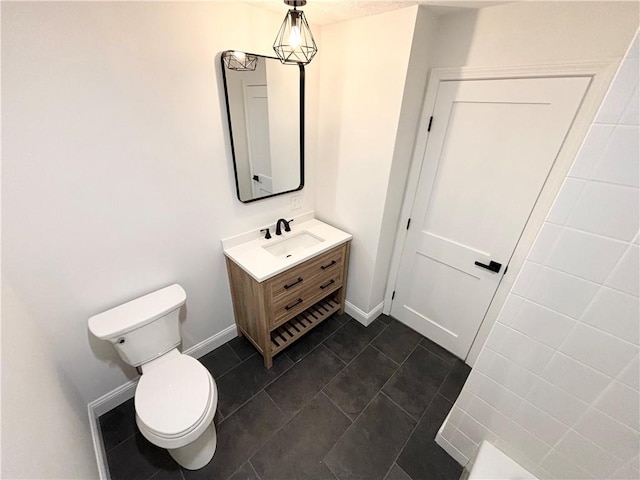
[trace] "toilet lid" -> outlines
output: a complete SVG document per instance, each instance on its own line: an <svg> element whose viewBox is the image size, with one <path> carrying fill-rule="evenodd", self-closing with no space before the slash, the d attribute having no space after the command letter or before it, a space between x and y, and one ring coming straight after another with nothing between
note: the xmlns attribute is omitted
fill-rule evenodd
<svg viewBox="0 0 640 480"><path fill-rule="evenodd" d="M138 416L148 428L164 436L175 436L194 427L205 413L209 404L211 392L210 381L210 374L202 364L195 359L187 355L180 355L159 364L140 378L135 395L135 409Z"/></svg>

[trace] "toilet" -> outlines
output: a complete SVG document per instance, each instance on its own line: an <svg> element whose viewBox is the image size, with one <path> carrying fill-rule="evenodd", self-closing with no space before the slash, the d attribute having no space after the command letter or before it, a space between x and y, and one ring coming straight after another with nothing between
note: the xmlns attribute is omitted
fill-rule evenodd
<svg viewBox="0 0 640 480"><path fill-rule="evenodd" d="M134 400L137 426L145 438L161 448L166 448L178 464L189 470L196 470L205 466L212 458L216 450L217 440L213 419L216 411L218 396L215 381L206 368L197 360L180 352L179 312L186 299L186 293L180 285L174 284L91 317L88 322L89 329L94 336L111 342L122 359L128 364L139 368L142 374L137 386Z"/></svg>

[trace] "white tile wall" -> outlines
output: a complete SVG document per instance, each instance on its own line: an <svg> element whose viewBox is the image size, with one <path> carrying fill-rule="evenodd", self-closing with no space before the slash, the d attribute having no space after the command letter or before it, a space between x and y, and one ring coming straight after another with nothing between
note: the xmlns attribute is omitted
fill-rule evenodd
<svg viewBox="0 0 640 480"><path fill-rule="evenodd" d="M618 72L567 178L464 388L450 415L455 421L439 434L438 442L461 463L465 463L482 440L488 440L541 478L568 479L640 478L640 395L639 391L640 299L640 251L638 236L640 217L640 194L639 49L637 36Z"/></svg>

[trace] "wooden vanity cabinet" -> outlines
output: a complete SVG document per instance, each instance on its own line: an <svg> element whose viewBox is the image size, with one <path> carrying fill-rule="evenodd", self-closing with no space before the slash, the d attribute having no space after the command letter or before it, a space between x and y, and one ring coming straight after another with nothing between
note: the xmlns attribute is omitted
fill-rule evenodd
<svg viewBox="0 0 640 480"><path fill-rule="evenodd" d="M236 324L239 334L245 336L258 350L263 356L266 369L272 367L272 357L294 342L334 313L342 313L344 309L346 279L350 246L350 240L328 251L311 258L306 261L262 282L258 282L228 257L226 259Z"/></svg>

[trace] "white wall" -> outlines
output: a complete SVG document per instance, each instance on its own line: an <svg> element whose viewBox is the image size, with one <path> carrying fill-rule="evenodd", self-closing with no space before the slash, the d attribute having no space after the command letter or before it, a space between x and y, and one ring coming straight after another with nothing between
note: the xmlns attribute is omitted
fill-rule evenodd
<svg viewBox="0 0 640 480"><path fill-rule="evenodd" d="M387 187L397 134L413 35L418 8L411 7L386 13L323 27L321 48L320 125L318 151L320 160L316 167L316 211L319 218L346 230L353 235L346 300L366 313L383 299L371 300L371 294Z"/></svg>
<svg viewBox="0 0 640 480"><path fill-rule="evenodd" d="M639 239L640 193L639 50L637 38L619 71L571 169L479 358L438 439L445 449L462 463L471 456L480 440L487 439L541 478L572 478L627 479L640 477L639 359L640 326L638 322L640 306Z"/></svg>
<svg viewBox="0 0 640 480"><path fill-rule="evenodd" d="M111 345L90 337L86 320L94 314L175 281L185 286L188 297L186 318L181 326L185 349L233 325L232 308L220 240L290 215L290 195L245 205L236 199L219 65L219 52L230 48L268 54L282 17L235 2L132 2L2 3L2 268L3 298L9 291L41 335L48 352L45 360L62 380L59 385L69 405L32 375L24 375L24 390L3 389L3 416L19 414L17 398L34 403L22 395L42 387L40 398L46 397L53 411L62 411L62 420L76 415L79 439L87 436L86 404L137 376L132 368L120 362ZM83 456L74 439L27 423L24 433L32 438L32 449L68 448L71 455ZM318 68L313 63L307 70L307 142L316 145ZM303 211L314 208L314 180L311 174L301 195ZM41 465L42 476L75 476L71 463L63 475L49 460ZM25 321L13 309L3 308L3 330ZM21 367L6 358L7 339L3 338L3 376L22 372ZM12 468L30 471L31 450L15 457ZM307 149L307 165L313 166L317 156L314 148ZM28 360L32 346L25 341L19 354ZM15 439L5 432L3 449Z"/></svg>
<svg viewBox="0 0 640 480"><path fill-rule="evenodd" d="M79 416L80 411L86 416L86 405L80 401L73 383L59 367L39 324L9 286L3 284L2 313L4 320L2 330L2 369L2 462L1 477L7 479L42 479L46 478L83 479L98 477L91 436L84 425L86 419Z"/></svg>

